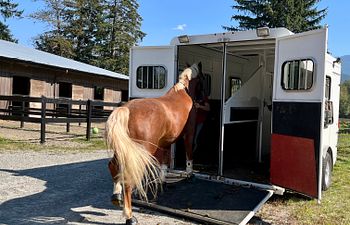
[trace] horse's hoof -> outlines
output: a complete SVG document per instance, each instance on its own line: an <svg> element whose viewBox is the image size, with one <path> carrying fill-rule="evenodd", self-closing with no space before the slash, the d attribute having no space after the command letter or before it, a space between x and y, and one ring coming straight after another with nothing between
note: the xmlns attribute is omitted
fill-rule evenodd
<svg viewBox="0 0 350 225"><path fill-rule="evenodd" d="M189 175L188 176L186 180L189 182L194 182L196 179L195 175L193 173Z"/></svg>
<svg viewBox="0 0 350 225"><path fill-rule="evenodd" d="M123 203L122 194L114 194L111 196L111 200L112 204L118 207L123 207Z"/></svg>
<svg viewBox="0 0 350 225"><path fill-rule="evenodd" d="M126 220L126 225L137 225L138 223L137 219L135 218L137 217L132 216L131 218Z"/></svg>

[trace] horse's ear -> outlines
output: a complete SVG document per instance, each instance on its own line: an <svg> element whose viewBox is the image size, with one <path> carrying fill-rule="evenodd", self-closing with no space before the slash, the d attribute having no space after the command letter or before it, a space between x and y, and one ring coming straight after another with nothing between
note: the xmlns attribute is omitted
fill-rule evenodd
<svg viewBox="0 0 350 225"><path fill-rule="evenodd" d="M198 66L199 72L202 72L202 65L201 61L197 64Z"/></svg>

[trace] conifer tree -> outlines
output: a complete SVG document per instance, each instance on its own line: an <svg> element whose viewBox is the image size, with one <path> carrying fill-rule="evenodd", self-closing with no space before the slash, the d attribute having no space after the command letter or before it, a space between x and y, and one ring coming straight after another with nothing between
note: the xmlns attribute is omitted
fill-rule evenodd
<svg viewBox="0 0 350 225"><path fill-rule="evenodd" d="M104 36L104 41L99 43L98 44L98 49L102 58L103 59L95 64L114 71L118 71L125 74L128 74L129 58L129 51L131 47L139 42L146 35L141 30L141 25L142 19L138 13L137 10L139 6L136 0L106 0L105 10L106 10L105 26L101 27L101 31L99 34Z"/></svg>
<svg viewBox="0 0 350 225"><path fill-rule="evenodd" d="M234 15L230 19L238 21L239 25L237 26L224 26L225 29L230 30L240 30L255 29L258 27L267 26L272 28L275 27L285 27L294 32L297 33L309 30L320 28L320 23L327 13L327 8L319 10L315 7L320 0L236 0L236 5L231 7L239 13Z"/></svg>
<svg viewBox="0 0 350 225"><path fill-rule="evenodd" d="M10 0L0 0L0 16L3 18L4 22L2 21L0 21L0 39L15 42L17 42L17 40L13 38L13 36L10 31L8 27L9 26L4 23L6 20L7 19L13 17L21 17L23 11L17 9L18 5L18 4L10 2L12 1Z"/></svg>
<svg viewBox="0 0 350 225"><path fill-rule="evenodd" d="M48 31L38 37L36 41L37 48L57 54L68 57L114 71L128 74L129 49L143 38L145 34L140 30L142 19L137 12L139 6L136 0L44 0L47 6L44 11L35 13L34 19L43 19L52 25ZM45 17L48 13L52 17Z"/></svg>
<svg viewBox="0 0 350 225"><path fill-rule="evenodd" d="M71 41L67 39L64 32L67 26L67 23L65 18L67 1L63 0L43 0L45 4L45 8L41 9L34 13L29 16L36 20L38 20L47 24L49 29L49 30L39 35L35 39L35 45L37 49L55 54L61 56L69 58L74 58L75 54L73 50L73 45Z"/></svg>
<svg viewBox="0 0 350 225"><path fill-rule="evenodd" d="M350 118L350 80L348 80L341 84L340 89L340 97L339 112L339 116L342 117L346 118Z"/></svg>

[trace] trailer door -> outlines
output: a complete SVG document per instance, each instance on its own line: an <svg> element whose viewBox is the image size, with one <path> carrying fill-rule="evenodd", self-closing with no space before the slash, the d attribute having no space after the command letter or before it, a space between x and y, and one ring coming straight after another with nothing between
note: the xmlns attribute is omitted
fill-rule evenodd
<svg viewBox="0 0 350 225"><path fill-rule="evenodd" d="M325 71L325 59L327 47L327 28L325 28L276 39L276 42L274 87L273 94L273 107L270 178L271 183L300 193L311 197L320 199L321 195L321 191L320 172L322 163L321 150L321 132L323 125L323 120L322 105L324 93Z"/></svg>
<svg viewBox="0 0 350 225"><path fill-rule="evenodd" d="M174 46L159 46L155 47L132 47L130 54L129 79L129 98L141 98L158 97L163 95L174 85L175 79L174 75L175 71L176 47Z"/></svg>

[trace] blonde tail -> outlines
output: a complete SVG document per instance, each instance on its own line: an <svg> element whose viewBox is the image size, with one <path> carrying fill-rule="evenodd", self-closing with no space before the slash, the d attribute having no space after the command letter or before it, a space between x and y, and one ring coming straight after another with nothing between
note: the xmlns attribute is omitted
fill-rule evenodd
<svg viewBox="0 0 350 225"><path fill-rule="evenodd" d="M113 150L114 154L117 159L119 167L119 172L118 177L124 186L126 184L136 188L141 198L147 200L147 188L148 186L155 196L160 180L160 167L158 161L146 150L144 146L134 141L130 138L128 125L130 113L128 107L119 107L113 111L109 117L106 124L106 139L109 150Z"/></svg>

